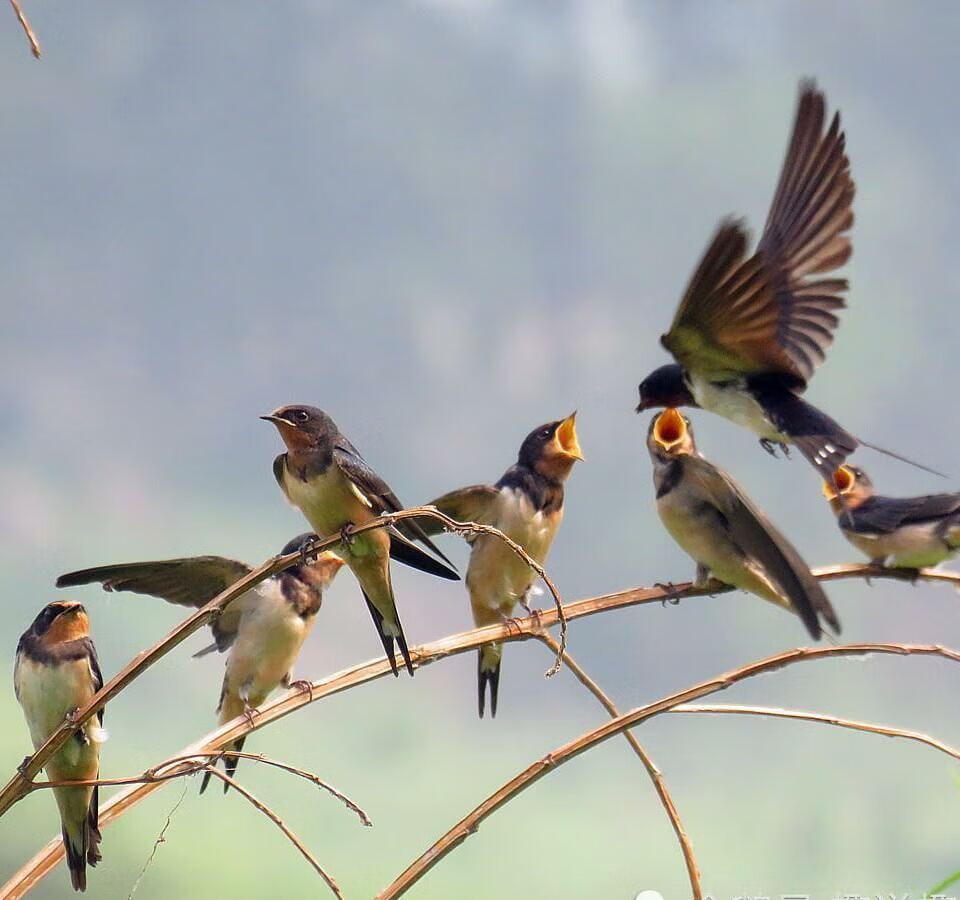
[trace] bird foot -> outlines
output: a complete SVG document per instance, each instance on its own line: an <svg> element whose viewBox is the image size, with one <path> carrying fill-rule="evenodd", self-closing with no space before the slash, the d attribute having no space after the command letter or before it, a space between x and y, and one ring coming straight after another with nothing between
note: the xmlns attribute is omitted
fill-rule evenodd
<svg viewBox="0 0 960 900"><path fill-rule="evenodd" d="M353 525L350 523L345 523L340 530L340 539L345 548L349 548L354 540L353 533Z"/></svg>
<svg viewBox="0 0 960 900"><path fill-rule="evenodd" d="M314 695L314 691L312 682L306 679L298 679L293 681L289 682L288 687L291 689L296 688L302 693L308 694L311 701L313 700Z"/></svg>
<svg viewBox="0 0 960 900"><path fill-rule="evenodd" d="M666 607L667 603L674 605L678 605L680 601L678 589L676 585L672 582L655 582L653 586L659 588L667 594L661 601L663 607Z"/></svg>
<svg viewBox="0 0 960 900"><path fill-rule="evenodd" d="M245 702L244 703L243 716L252 728L255 724L255 718L258 713L256 709Z"/></svg>
<svg viewBox="0 0 960 900"><path fill-rule="evenodd" d="M32 779L30 777L27 773L28 768L33 758L33 755L26 755L17 767L17 771L21 777L28 781Z"/></svg>
<svg viewBox="0 0 960 900"><path fill-rule="evenodd" d="M761 438L759 442L762 448L769 454L775 458L779 457L778 456L776 447L778 446L782 448L784 444L765 438Z"/></svg>
<svg viewBox="0 0 960 900"><path fill-rule="evenodd" d="M79 719L80 707L76 707L67 711L64 717L66 724L75 725Z"/></svg>

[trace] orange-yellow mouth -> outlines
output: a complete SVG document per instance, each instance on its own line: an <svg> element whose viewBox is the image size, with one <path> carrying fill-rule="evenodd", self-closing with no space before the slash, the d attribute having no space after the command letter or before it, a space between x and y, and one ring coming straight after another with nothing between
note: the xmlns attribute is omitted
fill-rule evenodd
<svg viewBox="0 0 960 900"><path fill-rule="evenodd" d="M576 410L569 416L563 420L557 428L555 438L558 449L563 455L576 460L584 459L579 443L575 425Z"/></svg>
<svg viewBox="0 0 960 900"><path fill-rule="evenodd" d="M674 408L668 408L657 417L654 427L654 438L658 445L668 452L677 446L682 445L687 437L688 429L684 417Z"/></svg>
<svg viewBox="0 0 960 900"><path fill-rule="evenodd" d="M835 470L832 477L832 483L825 481L823 484L823 493L827 500L831 500L835 499L840 495L848 493L854 486L856 479L854 473L849 467L844 465Z"/></svg>

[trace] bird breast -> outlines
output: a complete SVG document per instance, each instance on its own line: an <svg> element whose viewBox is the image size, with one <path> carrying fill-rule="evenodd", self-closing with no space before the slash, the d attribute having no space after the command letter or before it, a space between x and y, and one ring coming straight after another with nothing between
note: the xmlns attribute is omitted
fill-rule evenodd
<svg viewBox="0 0 960 900"><path fill-rule="evenodd" d="M523 598L536 576L532 569L509 547L497 537L490 535L481 535L474 542L467 574L467 584L473 604L494 609L510 609ZM496 509L492 524L521 546L538 563L544 562L562 518L562 510L546 514L536 510L524 492L510 488L503 488L495 501Z"/></svg>
<svg viewBox="0 0 960 900"><path fill-rule="evenodd" d="M734 422L752 431L762 438L776 442L790 443L790 438L780 433L770 422L761 406L746 390L742 381L733 381L721 383L714 383L697 376L692 376L689 381L691 393L699 406Z"/></svg>

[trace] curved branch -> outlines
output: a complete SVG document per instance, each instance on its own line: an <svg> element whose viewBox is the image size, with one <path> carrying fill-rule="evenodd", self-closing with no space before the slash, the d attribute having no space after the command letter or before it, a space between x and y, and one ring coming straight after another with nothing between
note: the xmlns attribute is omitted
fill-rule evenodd
<svg viewBox="0 0 960 900"><path fill-rule="evenodd" d="M668 817L679 843L686 867L691 888L693 900L702 900L702 890L699 871L690 841L675 805L659 769L631 731L625 730L623 735L646 769ZM564 658L567 667L587 690L600 702L613 718L621 714L611 699L574 659L567 654ZM558 646L549 633L540 634L540 640L556 653Z"/></svg>
<svg viewBox="0 0 960 900"><path fill-rule="evenodd" d="M478 830L479 824L528 787L563 764L623 731L679 705L725 689L737 682L802 661L841 656L857 656L877 653L901 655L934 655L960 662L960 652L937 645L885 644L855 644L843 646L816 648L800 648L755 661L620 716L562 746L531 765L496 791L446 833L416 860L390 885L377 896L377 900L391 900L405 893L443 858Z"/></svg>
<svg viewBox="0 0 960 900"><path fill-rule="evenodd" d="M19 3L19 0L10 0L11 5L20 24L28 40L33 56L38 60L41 56L41 50L37 39L30 24Z"/></svg>
<svg viewBox="0 0 960 900"><path fill-rule="evenodd" d="M239 738L326 696L344 691L388 675L392 672L384 656L344 670L312 683L310 691L293 689L260 707L252 725L244 716L233 720L180 751L179 756L218 750ZM411 648L411 661L416 668L444 658L472 650L487 643L527 640L559 622L559 613L555 609L540 611L529 617L449 636L431 643ZM579 600L564 605L563 610L567 621L612 610L663 602L669 599L701 597L729 592L734 588L712 581L700 589L689 583L675 584L670 591L660 587L634 588ZM0 900L19 897L57 864L63 854L62 841L55 836L0 887ZM818 579L828 581L858 578L909 580L913 573L894 569L879 569L869 564L835 564L812 571ZM100 807L100 827L110 823L159 788L162 784L141 784L117 792ZM920 570L920 580L950 583L960 587L960 574L947 571ZM258 572L261 579L300 559L299 553L272 561L278 567L264 574L259 570L249 576L248 590ZM26 784L18 775L0 793L1 803L13 784ZM186 626L204 613L205 608L186 620L180 627ZM328 541L313 545L312 553L332 544ZM210 603L224 605L230 600L220 596ZM9 806L0 805L0 815Z"/></svg>
<svg viewBox="0 0 960 900"><path fill-rule="evenodd" d="M921 743L960 760L960 750L926 734L912 730L848 719L832 715L773 707L745 705L710 704L682 704L666 711L670 713L693 713L749 715L814 722L895 738L902 738Z"/></svg>

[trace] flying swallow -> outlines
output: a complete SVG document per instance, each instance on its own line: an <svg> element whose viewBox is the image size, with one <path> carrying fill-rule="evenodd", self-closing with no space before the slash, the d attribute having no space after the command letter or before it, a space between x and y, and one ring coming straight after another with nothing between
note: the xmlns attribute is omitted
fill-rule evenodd
<svg viewBox="0 0 960 900"><path fill-rule="evenodd" d="M194 655L199 657L215 650L222 652L229 651L217 710L221 726L242 714L249 715L280 685L287 687L292 683L292 668L321 608L322 596L344 561L328 550L319 554L316 560L300 563L265 579L227 605L210 625L215 642ZM254 570L245 563L216 555L102 566L68 573L57 578L57 587L70 587L98 582L108 591L129 591L158 597L176 605L199 608ZM291 540L280 553L285 554L300 551L317 536L308 532ZM224 763L227 774L233 777L239 758L225 757ZM225 749L240 752L246 738L241 738ZM206 788L211 774L205 773L200 792Z"/></svg>
<svg viewBox="0 0 960 900"><path fill-rule="evenodd" d="M658 514L670 535L697 562L696 586L703 586L711 573L717 580L737 587L798 613L814 640L821 637L820 616L839 634L840 624L828 598L795 549L727 474L704 458L697 450L688 420L672 407L653 418L646 439L653 464Z"/></svg>
<svg viewBox="0 0 960 900"><path fill-rule="evenodd" d="M660 340L677 362L657 368L640 383L638 412L655 407L697 406L723 416L755 432L768 453L792 444L822 475L834 471L860 443L914 465L920 465L859 439L800 396L832 343L848 281L827 275L847 262L853 249L848 234L853 222L852 204L855 192L838 112L826 128L825 99L812 82L802 83L794 127L764 231L752 256L746 256L749 237L742 220L723 220L694 273L679 304L669 331Z"/></svg>
<svg viewBox="0 0 960 900"><path fill-rule="evenodd" d="M19 640L14 671L15 693L23 709L35 750L102 687L103 681L94 645L90 637L88 617L83 605L73 602L52 602L44 608ZM95 866L101 858L99 847L101 836L98 825L98 787L53 787L62 823L62 837L73 889L86 891L86 865ZM103 709L76 727L75 734L46 762L45 771L51 781L94 780L98 777L100 745L108 737L102 727Z"/></svg>
<svg viewBox="0 0 960 900"><path fill-rule="evenodd" d="M908 498L897 498L875 495L872 482L864 471L852 465L845 465L836 470L830 482L824 481L823 491L838 519L838 525L848 541L868 556L873 564L916 569L933 566L960 553L960 493L930 495Z"/></svg>
<svg viewBox="0 0 960 900"><path fill-rule="evenodd" d="M418 548L413 542L419 540L446 563L450 562L429 539L419 524L411 519L400 521L393 527L378 529L355 535L348 535L349 527L361 525L383 513L400 511L403 507L398 498L380 476L371 469L326 413L314 407L291 405L278 408L262 418L275 425L288 451L275 458L273 469L276 480L290 503L300 509L310 524L322 538L343 533L342 554L358 581L394 674L399 674L393 646L398 645L409 673L413 676L413 669L397 609L391 581L389 562L391 557L420 570L452 580L459 580L458 574Z"/></svg>
<svg viewBox="0 0 960 900"><path fill-rule="evenodd" d="M522 443L517 460L493 486L482 484L458 489L431 502L438 510L457 520L492 525L519 544L533 559L543 564L563 517L564 484L576 461L583 459L576 432L574 412L567 418L542 425L532 431ZM535 577L533 570L496 536L481 534L468 538L472 548L466 579L475 624L479 627L503 622L511 616L516 604L524 600ZM484 715L487 684L490 692L491 715L496 715L503 644L493 643L480 648L478 656L478 707L480 718ZM424 522L423 527L429 533L441 530L436 523Z"/></svg>

